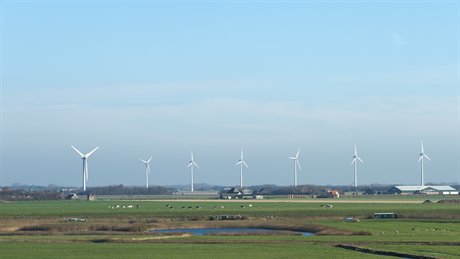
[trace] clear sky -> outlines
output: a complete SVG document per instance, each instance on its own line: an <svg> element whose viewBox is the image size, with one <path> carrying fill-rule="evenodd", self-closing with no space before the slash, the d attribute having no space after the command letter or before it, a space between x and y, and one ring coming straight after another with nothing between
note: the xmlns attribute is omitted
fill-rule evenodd
<svg viewBox="0 0 460 259"><path fill-rule="evenodd" d="M96 146L102 146L89 160L89 186L115 184L144 185L144 166L138 159L153 156L151 185L189 184L189 172L186 168L192 148L199 167L195 172L195 182L234 186L239 184L239 168L235 166L242 146L249 168L245 172L245 184L293 185L293 162L287 159L301 146L299 184L353 184L353 170L350 164L355 143L365 164L358 166L359 184L384 183L418 184L420 166L417 162L422 138L426 153L433 160L426 164L425 178L427 182L460 182L459 151L459 1L140 1L20 1L1 0L1 147L0 186L15 183L81 185L81 160L70 144L87 153Z"/></svg>

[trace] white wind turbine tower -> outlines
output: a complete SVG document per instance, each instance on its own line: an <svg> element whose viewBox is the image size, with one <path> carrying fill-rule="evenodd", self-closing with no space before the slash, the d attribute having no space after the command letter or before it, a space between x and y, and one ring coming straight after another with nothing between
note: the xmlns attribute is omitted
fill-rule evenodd
<svg viewBox="0 0 460 259"><path fill-rule="evenodd" d="M191 192L195 191L194 190L194 180L193 169L195 165L198 169L199 167L194 160L193 153L193 151L191 151L191 160L190 160L188 165L187 168L190 167L191 169Z"/></svg>
<svg viewBox="0 0 460 259"><path fill-rule="evenodd" d="M301 169L301 168L300 164L298 160L298 157L300 152L300 148L299 148L295 157L290 157L288 158L294 161L294 187L297 187L297 165L299 168L300 171Z"/></svg>
<svg viewBox="0 0 460 259"><path fill-rule="evenodd" d="M240 187L242 190L243 186L243 164L247 169L248 167L248 166L244 160L243 151L243 149L241 149L241 151L240 160L234 165L237 166L235 165L240 165Z"/></svg>
<svg viewBox="0 0 460 259"><path fill-rule="evenodd" d="M354 145L354 154L353 159L351 163L353 166L354 164L354 183L355 191L357 191L357 184L358 186L357 179L357 160L358 160L362 163L364 163L364 161L358 156L357 151L356 145Z"/></svg>
<svg viewBox="0 0 460 259"><path fill-rule="evenodd" d="M99 147L99 146L95 148L90 152L86 154L81 153L80 151L73 146L71 144L71 146L81 157L83 161L83 191L86 191L86 185L89 178L88 169L87 160Z"/></svg>
<svg viewBox="0 0 460 259"><path fill-rule="evenodd" d="M419 157L418 162L421 162L421 186L424 186L424 160L425 158L431 161L431 159L425 154L424 150L423 141L421 141L421 153L419 154L420 158Z"/></svg>
<svg viewBox="0 0 460 259"><path fill-rule="evenodd" d="M145 164L146 168L146 173L145 171L146 177L146 188L150 187L149 186L149 175L151 174L150 167L150 162L152 158L151 156L147 161L146 161L142 159L139 160L141 161Z"/></svg>

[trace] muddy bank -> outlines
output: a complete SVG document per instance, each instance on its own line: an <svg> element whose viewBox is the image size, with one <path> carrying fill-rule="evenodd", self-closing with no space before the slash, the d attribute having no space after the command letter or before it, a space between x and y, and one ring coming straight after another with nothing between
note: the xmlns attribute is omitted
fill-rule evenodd
<svg viewBox="0 0 460 259"><path fill-rule="evenodd" d="M340 244L335 246L335 247L354 251L369 254L373 254L385 256L399 257L401 258L422 259L437 259L434 257L422 256L404 253L377 250L366 248L359 247L352 245L342 244Z"/></svg>

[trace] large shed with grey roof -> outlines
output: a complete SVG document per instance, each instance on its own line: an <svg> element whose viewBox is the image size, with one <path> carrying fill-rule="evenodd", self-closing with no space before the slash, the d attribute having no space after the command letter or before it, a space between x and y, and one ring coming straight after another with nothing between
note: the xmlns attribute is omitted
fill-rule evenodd
<svg viewBox="0 0 460 259"><path fill-rule="evenodd" d="M440 195L438 194L445 195L458 195L459 191L450 186L439 186L425 185L423 186L395 186L389 190L389 193L399 194L403 195L418 194L425 194Z"/></svg>

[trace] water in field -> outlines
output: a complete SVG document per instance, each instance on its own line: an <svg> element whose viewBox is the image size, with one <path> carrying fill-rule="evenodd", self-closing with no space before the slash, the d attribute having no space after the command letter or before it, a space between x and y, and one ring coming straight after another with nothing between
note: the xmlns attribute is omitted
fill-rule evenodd
<svg viewBox="0 0 460 259"><path fill-rule="evenodd" d="M297 234L305 236L313 236L314 234L310 232L295 231L287 230L278 230L259 228L181 228L177 229L167 229L153 230L149 230L150 233L188 233L199 236L204 235L208 235L231 234L252 234L250 233L259 234L268 234L266 235L275 234L280 234L284 233L289 234Z"/></svg>

